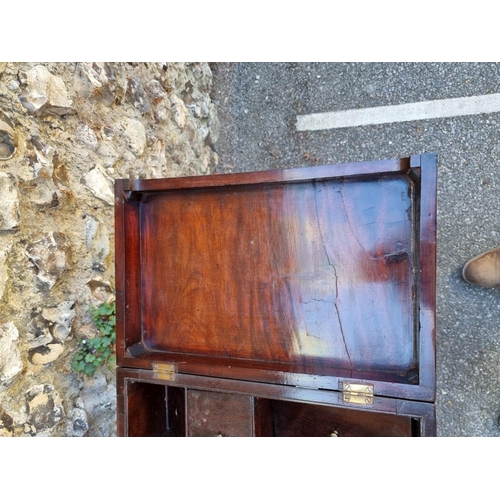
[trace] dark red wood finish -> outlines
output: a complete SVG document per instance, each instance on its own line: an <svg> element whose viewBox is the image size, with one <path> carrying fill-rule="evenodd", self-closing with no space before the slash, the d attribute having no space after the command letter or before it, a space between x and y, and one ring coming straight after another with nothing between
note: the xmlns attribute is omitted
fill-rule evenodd
<svg viewBox="0 0 500 500"><path fill-rule="evenodd" d="M381 397L376 397L372 405L364 406L344 402L340 393L333 391L321 391L303 388L179 374L174 381L164 381L156 379L151 370L118 368L117 372L118 408L118 435L123 436L217 436L242 437L307 436L328 437L336 431L340 437L356 436L405 437L435 436L436 430L434 404ZM166 414L175 414L178 418L174 422L166 420ZM168 396L173 390L177 390L175 399ZM145 416L156 419L156 424L152 424ZM167 395L163 399L157 396L160 392ZM135 397L141 390L143 394L142 398ZM149 387L152 396L145 397ZM192 394L199 396L194 404ZM199 395L203 395L201 404Z"/></svg>
<svg viewBox="0 0 500 500"><path fill-rule="evenodd" d="M397 415L404 400L434 402L435 390L436 158L432 153L398 160L238 174L116 182L117 359L121 367L150 370L153 362L173 363L176 367L176 387L205 388L199 379L221 383L230 391L256 395L265 386L274 395L252 400L258 414L269 415L277 406L270 401L297 397L297 386L327 391L312 391L298 400L344 407L339 390L344 382L373 384L376 397L371 410ZM425 406L426 418L418 416L421 435L435 434L433 405ZM269 428L269 418L256 418L253 433L257 435L277 434ZM411 410L398 432L416 434ZM119 407L136 407L135 400L119 391ZM186 433L189 410L183 427L176 423L176 432ZM120 414L119 425L125 433L129 427Z"/></svg>
<svg viewBox="0 0 500 500"><path fill-rule="evenodd" d="M214 436L225 437L251 437L253 433L253 397L246 395L232 394L221 392L203 391L188 389L187 393L188 437L210 437Z"/></svg>
<svg viewBox="0 0 500 500"><path fill-rule="evenodd" d="M419 425L410 417L391 414L377 413L332 407L321 406L317 405L312 409L309 403L294 403L279 401L272 401L272 414L275 436L280 437L334 437L412 437L413 425Z"/></svg>
<svg viewBox="0 0 500 500"><path fill-rule="evenodd" d="M281 185L231 188L143 195L141 208L142 308L142 340L146 350L192 354L228 359L286 363L296 370L303 366L334 368L360 372L380 369L386 373L393 372L396 381L417 367L414 338L413 275L411 200L407 194L412 185L407 176L383 179L319 181Z"/></svg>

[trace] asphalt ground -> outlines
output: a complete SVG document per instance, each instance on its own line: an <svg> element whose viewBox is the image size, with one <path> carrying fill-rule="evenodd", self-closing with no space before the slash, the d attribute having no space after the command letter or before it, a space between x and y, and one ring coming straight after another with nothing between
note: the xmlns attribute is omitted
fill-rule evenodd
<svg viewBox="0 0 500 500"><path fill-rule="evenodd" d="M264 170L396 158L429 152L438 154L437 358L437 396L436 403L438 436L499 436L500 396L499 368L500 364L500 291L468 285L460 276L464 263L476 254L500 244L500 209L498 201L500 190L500 112L405 122L312 131L296 131L297 115L345 110L498 93L500 88L500 63L213 63L212 69L214 76L213 98L218 108L221 130L215 147L220 159L218 173Z"/></svg>

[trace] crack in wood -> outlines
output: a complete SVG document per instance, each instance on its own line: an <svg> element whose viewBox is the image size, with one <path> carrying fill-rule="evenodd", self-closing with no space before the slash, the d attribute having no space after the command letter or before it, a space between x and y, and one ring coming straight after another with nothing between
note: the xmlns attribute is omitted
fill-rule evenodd
<svg viewBox="0 0 500 500"><path fill-rule="evenodd" d="M336 268L330 259L321 227L318 209L318 204L317 195L321 190L318 191L318 186L316 180L314 183L314 197L316 218L320 237L321 241L327 260L329 266L333 269L335 280L335 299L333 303L337 316L340 330L344 345L345 350L349 361L351 372L353 369L353 365L351 357L349 353L342 322L337 300L338 300L338 276ZM342 197L342 193L340 192L340 193ZM343 198L342 201L343 204ZM345 206L344 209L345 212Z"/></svg>

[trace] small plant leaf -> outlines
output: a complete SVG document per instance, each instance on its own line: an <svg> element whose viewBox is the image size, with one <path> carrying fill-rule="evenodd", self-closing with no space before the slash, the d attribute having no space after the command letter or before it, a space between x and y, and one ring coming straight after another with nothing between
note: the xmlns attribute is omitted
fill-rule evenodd
<svg viewBox="0 0 500 500"><path fill-rule="evenodd" d="M79 349L73 356L71 366L76 372L81 372L90 377L94 374L97 367L105 364L110 368L114 367L116 360L114 353L114 347L116 336L116 304L114 302L101 304L99 307L90 306L90 311L93 321L98 333L94 338L79 340Z"/></svg>

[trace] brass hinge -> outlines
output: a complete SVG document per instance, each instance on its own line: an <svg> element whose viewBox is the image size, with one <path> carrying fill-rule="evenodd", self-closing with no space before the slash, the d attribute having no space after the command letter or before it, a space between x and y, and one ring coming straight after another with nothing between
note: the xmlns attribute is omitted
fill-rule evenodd
<svg viewBox="0 0 500 500"><path fill-rule="evenodd" d="M154 378L161 380L174 380L177 369L175 363L152 363Z"/></svg>
<svg viewBox="0 0 500 500"><path fill-rule="evenodd" d="M371 384L355 384L343 382L342 383L343 401L345 402L364 405L369 405L373 404L374 400L374 386Z"/></svg>

